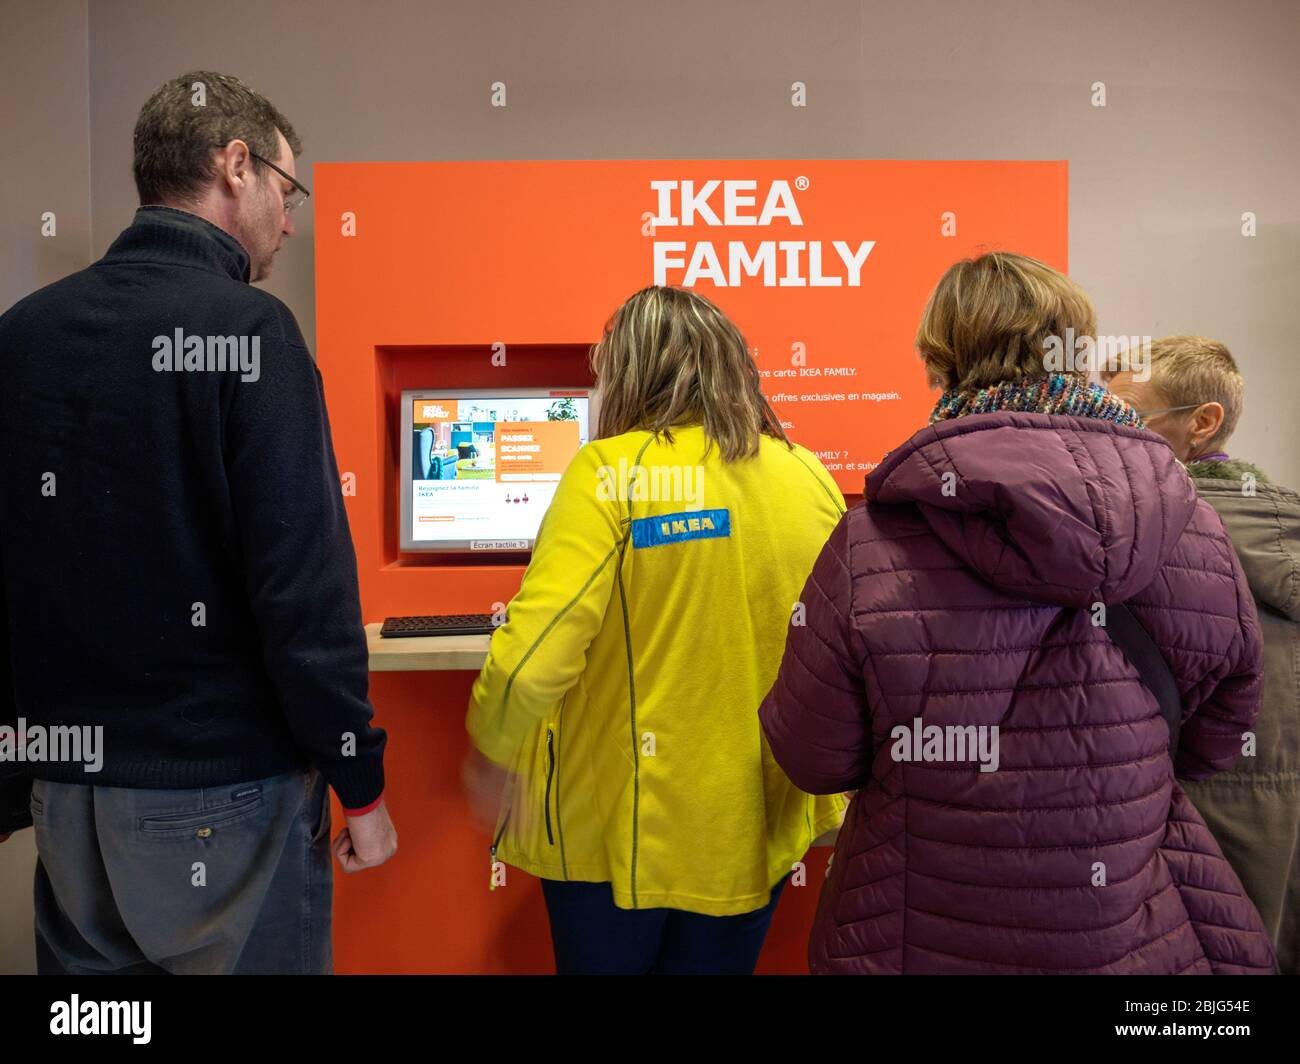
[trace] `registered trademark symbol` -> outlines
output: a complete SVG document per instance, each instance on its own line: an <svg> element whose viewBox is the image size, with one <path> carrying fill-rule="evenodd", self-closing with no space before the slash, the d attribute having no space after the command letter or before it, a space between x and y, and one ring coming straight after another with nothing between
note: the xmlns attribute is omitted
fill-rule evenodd
<svg viewBox="0 0 1300 1064"><path fill-rule="evenodd" d="M809 179L805 176L798 176L795 180L795 188L801 191L806 190L810 184Z"/></svg>

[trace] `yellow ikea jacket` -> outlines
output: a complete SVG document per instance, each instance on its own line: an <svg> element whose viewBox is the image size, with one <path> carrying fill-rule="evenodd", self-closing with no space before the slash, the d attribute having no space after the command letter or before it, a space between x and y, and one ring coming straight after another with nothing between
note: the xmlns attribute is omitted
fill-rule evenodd
<svg viewBox="0 0 1300 1064"><path fill-rule="evenodd" d="M532 559L473 689L467 724L472 740L487 758L514 771L493 847L493 859L546 879L611 882L615 904L627 909L665 907L718 916L748 912L768 904L771 889L803 857L814 838L842 821L842 796L811 797L794 787L771 756L756 713L778 670L789 623L815 559L845 509L842 494L812 452L764 436L758 456L725 464L698 426L672 430L672 442L641 430L584 445L566 470L540 527Z"/></svg>

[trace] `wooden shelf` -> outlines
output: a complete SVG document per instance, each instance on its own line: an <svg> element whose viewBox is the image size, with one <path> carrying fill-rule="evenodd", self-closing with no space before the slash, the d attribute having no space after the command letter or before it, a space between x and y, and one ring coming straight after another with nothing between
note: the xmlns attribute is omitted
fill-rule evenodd
<svg viewBox="0 0 1300 1064"><path fill-rule="evenodd" d="M491 637L487 635L427 636L383 638L378 634L383 623L376 622L365 625L369 654L370 671L479 671L486 659Z"/></svg>

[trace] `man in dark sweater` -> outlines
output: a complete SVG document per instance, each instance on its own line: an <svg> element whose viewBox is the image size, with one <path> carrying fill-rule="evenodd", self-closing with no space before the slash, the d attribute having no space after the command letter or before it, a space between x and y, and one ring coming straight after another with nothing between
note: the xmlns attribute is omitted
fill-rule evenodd
<svg viewBox="0 0 1300 1064"><path fill-rule="evenodd" d="M198 71L167 82L145 103L134 132L134 172L142 207L101 261L22 300L0 318L0 836L34 822L37 842L37 949L42 971L321 972L330 970L331 849L348 872L380 865L396 851L396 835L382 799L384 732L370 724L367 656L350 539L319 374L289 308L248 282L264 279L307 191L293 175L298 136L272 104L229 75ZM331 846L327 783L338 794L348 821Z"/></svg>

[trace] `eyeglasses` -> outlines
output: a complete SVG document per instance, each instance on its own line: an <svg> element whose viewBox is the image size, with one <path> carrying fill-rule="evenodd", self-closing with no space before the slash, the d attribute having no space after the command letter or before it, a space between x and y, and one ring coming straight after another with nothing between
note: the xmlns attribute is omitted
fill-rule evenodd
<svg viewBox="0 0 1300 1064"><path fill-rule="evenodd" d="M1157 416L1180 411L1194 409L1198 408L1201 404L1187 404L1153 410L1137 410L1135 411L1140 418L1145 421Z"/></svg>
<svg viewBox="0 0 1300 1064"><path fill-rule="evenodd" d="M267 159L250 150L249 155L254 159L266 165L294 186L294 191L284 199L284 210L287 215L296 209L302 206L311 195L310 191L295 178ZM218 144L213 146L221 150L225 148L226 144Z"/></svg>
<svg viewBox="0 0 1300 1064"><path fill-rule="evenodd" d="M250 156L266 165L294 186L294 191L287 196L284 201L284 209L287 214L302 206L311 195L310 191L295 178L269 160L257 154L250 151Z"/></svg>

